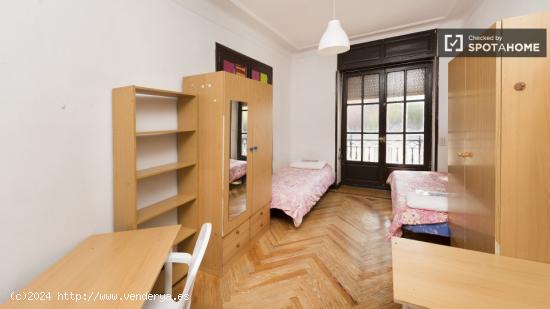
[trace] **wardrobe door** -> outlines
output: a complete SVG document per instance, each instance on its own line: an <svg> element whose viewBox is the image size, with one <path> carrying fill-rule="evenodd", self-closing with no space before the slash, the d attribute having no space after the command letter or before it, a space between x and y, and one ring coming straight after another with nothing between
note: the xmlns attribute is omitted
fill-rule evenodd
<svg viewBox="0 0 550 309"><path fill-rule="evenodd" d="M252 166L253 195L252 200L252 211L254 212L269 204L271 199L272 177L272 86L270 85L251 81L250 87L251 97L254 98L250 105L249 112L250 113L249 124L251 127L251 142L248 147L251 154Z"/></svg>
<svg viewBox="0 0 550 309"><path fill-rule="evenodd" d="M248 220L251 214L251 210L253 203L253 177L251 177L250 172L253 168L252 156L248 149L250 144L250 139L253 134L254 129L250 127L250 122L253 117L250 113L251 106L253 105L254 98L249 95L248 86L249 80L243 77L228 73L224 73L225 85L224 83L225 99L223 103L224 109L224 166L223 171L224 205L228 206L223 208L223 233L224 237Z"/></svg>
<svg viewBox="0 0 550 309"><path fill-rule="evenodd" d="M497 88L500 81L498 62L500 58L484 57L467 57L466 62L466 94L464 108L464 114L466 133L463 152L459 155L463 162L465 169L465 183L466 191L464 204L466 239L465 248L494 254L495 234L495 228L496 152Z"/></svg>
<svg viewBox="0 0 550 309"><path fill-rule="evenodd" d="M550 263L550 118L550 62L548 57L540 58L515 58L511 57L502 59L502 141L501 160L502 164L501 199L501 235L500 240L501 254L543 262ZM550 12L502 20L504 28L546 28L549 35L550 21ZM546 39L550 42L550 35Z"/></svg>
<svg viewBox="0 0 550 309"><path fill-rule="evenodd" d="M451 231L451 240L452 246L461 247L465 246L464 198L465 190L464 160L458 155L464 151L465 130L464 117L465 83L465 72L466 58L459 57L454 59L449 63L448 80L448 149L449 203L449 223Z"/></svg>

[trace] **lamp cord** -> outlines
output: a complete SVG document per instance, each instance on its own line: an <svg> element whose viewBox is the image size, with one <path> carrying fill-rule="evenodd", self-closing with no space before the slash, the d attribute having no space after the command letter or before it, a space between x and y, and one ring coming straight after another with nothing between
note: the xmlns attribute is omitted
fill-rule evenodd
<svg viewBox="0 0 550 309"><path fill-rule="evenodd" d="M333 0L333 14L332 18L333 17L332 19L336 19L336 3L335 5L336 0Z"/></svg>

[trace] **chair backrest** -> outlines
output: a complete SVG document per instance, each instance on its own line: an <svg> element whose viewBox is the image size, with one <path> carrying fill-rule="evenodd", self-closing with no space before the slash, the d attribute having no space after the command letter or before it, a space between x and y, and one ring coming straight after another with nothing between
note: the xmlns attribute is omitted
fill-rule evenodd
<svg viewBox="0 0 550 309"><path fill-rule="evenodd" d="M205 253L208 244L212 229L212 223L204 223L202 226L193 251L191 261L189 264L189 267L185 286L183 290L183 295L188 297L190 299L186 300L186 297L182 297L178 302L178 308L185 308L189 306L184 306L184 303L190 304L191 300L194 283L201 263Z"/></svg>

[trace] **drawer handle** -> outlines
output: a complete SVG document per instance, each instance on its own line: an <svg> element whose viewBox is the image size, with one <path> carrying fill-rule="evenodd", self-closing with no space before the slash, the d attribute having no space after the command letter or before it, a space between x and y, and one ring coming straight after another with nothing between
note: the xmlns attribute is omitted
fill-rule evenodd
<svg viewBox="0 0 550 309"><path fill-rule="evenodd" d="M236 235L239 235L239 230L236 230Z"/></svg>
<svg viewBox="0 0 550 309"><path fill-rule="evenodd" d="M263 227L265 225L262 223L261 222L260 227Z"/></svg>
<svg viewBox="0 0 550 309"><path fill-rule="evenodd" d="M240 247L240 243L237 243L236 246L236 248L239 248Z"/></svg>
<svg viewBox="0 0 550 309"><path fill-rule="evenodd" d="M262 212L261 210L260 215L263 215L263 211Z"/></svg>
<svg viewBox="0 0 550 309"><path fill-rule="evenodd" d="M464 151L466 152L461 152L457 153L457 156L463 158L473 157L473 153L471 152Z"/></svg>

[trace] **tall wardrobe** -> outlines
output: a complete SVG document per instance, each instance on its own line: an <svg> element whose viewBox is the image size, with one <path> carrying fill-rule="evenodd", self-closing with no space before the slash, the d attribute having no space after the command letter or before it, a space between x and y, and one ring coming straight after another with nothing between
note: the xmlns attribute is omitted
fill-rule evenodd
<svg viewBox="0 0 550 309"><path fill-rule="evenodd" d="M227 266L237 257L269 227L269 206L271 198L272 160L272 85L224 72L216 72L182 78L184 91L194 94L199 98L198 107L198 188L199 222L211 222L213 226L212 234L201 269L216 275L222 275Z"/></svg>
<svg viewBox="0 0 550 309"><path fill-rule="evenodd" d="M550 58L504 57L457 57L449 63L449 217L453 246L542 262L550 263ZM492 28L550 28L550 12L533 15L509 18L493 24Z"/></svg>

